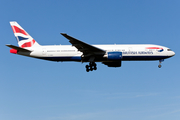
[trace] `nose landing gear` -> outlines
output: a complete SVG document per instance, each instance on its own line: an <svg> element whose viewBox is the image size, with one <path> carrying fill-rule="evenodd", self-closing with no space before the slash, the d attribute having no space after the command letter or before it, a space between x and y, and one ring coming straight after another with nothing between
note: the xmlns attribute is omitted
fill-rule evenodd
<svg viewBox="0 0 180 120"><path fill-rule="evenodd" d="M159 60L159 64L158 67L161 68L162 67L161 63L165 60L163 59L161 60Z"/></svg>
<svg viewBox="0 0 180 120"><path fill-rule="evenodd" d="M84 66L86 67L86 71L89 72L90 71L97 70L97 66L95 62L90 62L89 65Z"/></svg>

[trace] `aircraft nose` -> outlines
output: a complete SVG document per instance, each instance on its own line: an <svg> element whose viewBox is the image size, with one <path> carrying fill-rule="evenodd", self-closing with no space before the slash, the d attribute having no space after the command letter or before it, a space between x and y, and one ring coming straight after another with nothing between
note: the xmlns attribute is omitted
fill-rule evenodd
<svg viewBox="0 0 180 120"><path fill-rule="evenodd" d="M173 52L172 50L172 56L176 55L175 54L174 50Z"/></svg>

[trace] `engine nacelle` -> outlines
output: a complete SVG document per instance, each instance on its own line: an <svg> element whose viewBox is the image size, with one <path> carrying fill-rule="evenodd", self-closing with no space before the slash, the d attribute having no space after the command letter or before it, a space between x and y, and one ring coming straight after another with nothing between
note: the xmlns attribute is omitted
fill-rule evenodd
<svg viewBox="0 0 180 120"><path fill-rule="evenodd" d="M107 57L108 60L117 61L121 60L122 58L122 52L108 52L106 57Z"/></svg>
<svg viewBox="0 0 180 120"><path fill-rule="evenodd" d="M101 62L104 64L108 66L109 67L121 67L121 61L116 61L118 62Z"/></svg>

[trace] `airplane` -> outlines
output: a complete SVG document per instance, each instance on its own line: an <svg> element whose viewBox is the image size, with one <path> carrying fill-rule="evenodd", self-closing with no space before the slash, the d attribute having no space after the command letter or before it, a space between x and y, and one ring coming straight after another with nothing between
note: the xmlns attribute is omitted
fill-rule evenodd
<svg viewBox="0 0 180 120"><path fill-rule="evenodd" d="M87 72L95 70L97 70L97 66L96 62L101 62L109 67L121 67L121 62L124 61L144 61L159 60L159 64L158 67L161 68L161 62L165 61L164 60L164 59L169 58L175 55L175 52L168 48L163 46L151 44L125 44L97 45L91 45L70 36L65 33L61 33L61 35L68 39L69 41L72 45L53 45L43 46L39 44L15 21L11 21L10 24L17 40L19 46L16 46L8 44L6 46L10 47L10 53L26 56L45 60L61 62L66 61L85 62L89 62L89 64L85 66Z"/></svg>

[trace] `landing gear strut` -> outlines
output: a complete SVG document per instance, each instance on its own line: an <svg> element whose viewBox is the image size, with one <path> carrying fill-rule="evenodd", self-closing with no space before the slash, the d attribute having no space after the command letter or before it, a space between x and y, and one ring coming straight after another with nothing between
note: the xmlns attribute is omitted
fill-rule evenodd
<svg viewBox="0 0 180 120"><path fill-rule="evenodd" d="M86 65L86 70L87 72L95 70L97 70L97 66L95 62L90 62L89 65Z"/></svg>
<svg viewBox="0 0 180 120"><path fill-rule="evenodd" d="M159 60L159 64L158 67L161 68L162 67L161 63L165 60L163 59L161 60Z"/></svg>

